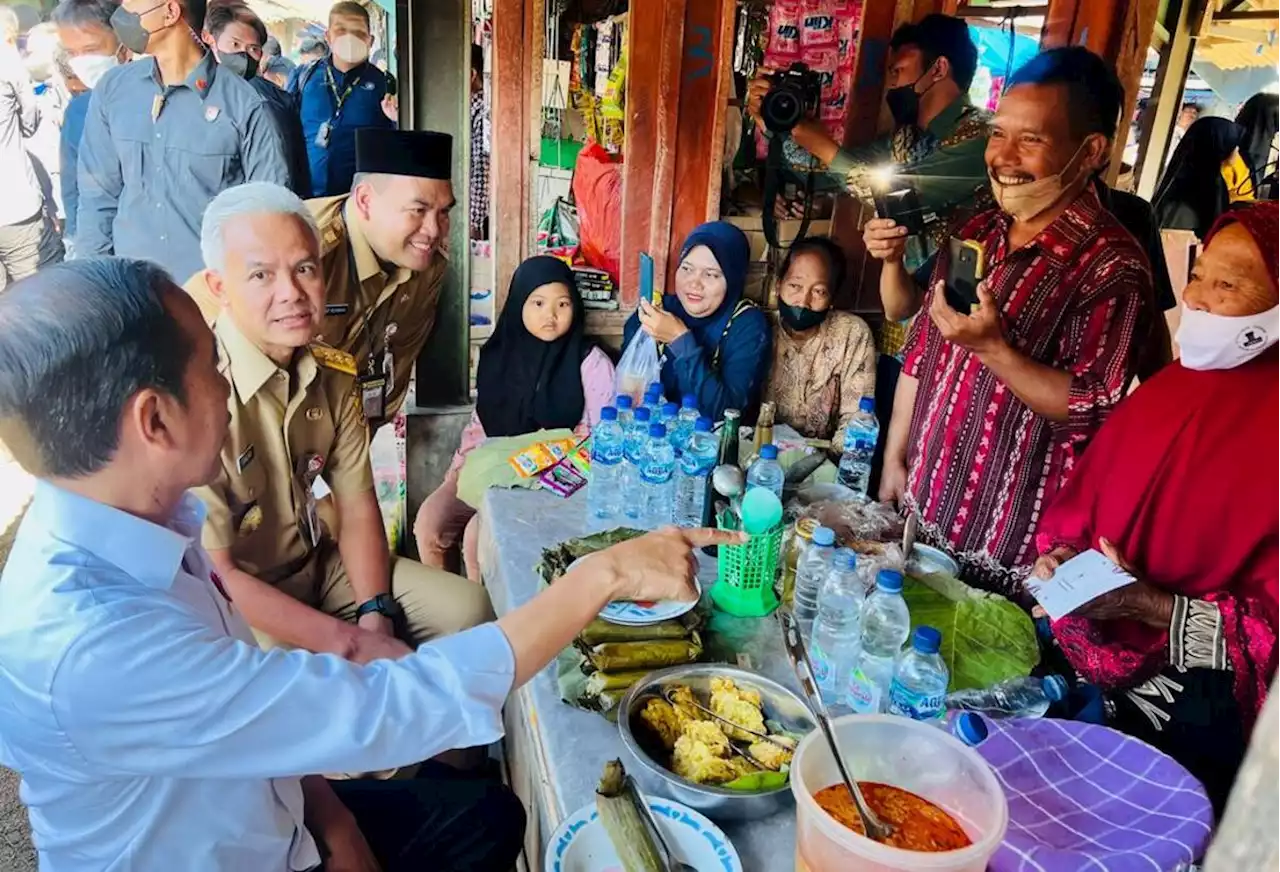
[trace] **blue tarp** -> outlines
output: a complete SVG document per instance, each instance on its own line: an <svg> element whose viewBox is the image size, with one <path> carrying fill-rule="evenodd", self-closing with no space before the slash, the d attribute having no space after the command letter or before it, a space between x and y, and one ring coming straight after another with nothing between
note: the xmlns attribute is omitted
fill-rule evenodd
<svg viewBox="0 0 1280 872"><path fill-rule="evenodd" d="M1004 76L1007 70L1016 70L1039 52L1038 42L1035 38L1019 33L1015 33L1012 46L1012 62L1010 66L1010 39L1008 29L976 25L970 24L971 36L979 51L978 65L988 68L994 77Z"/></svg>

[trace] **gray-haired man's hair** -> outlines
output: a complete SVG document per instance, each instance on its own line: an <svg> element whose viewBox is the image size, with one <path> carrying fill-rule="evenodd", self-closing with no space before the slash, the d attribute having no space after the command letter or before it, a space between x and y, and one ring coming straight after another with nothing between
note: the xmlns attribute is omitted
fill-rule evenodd
<svg viewBox="0 0 1280 872"><path fill-rule="evenodd" d="M97 26L112 31L110 20L112 15L119 5L118 0L62 0L52 12L51 19L54 24L61 27L72 27L79 28Z"/></svg>
<svg viewBox="0 0 1280 872"><path fill-rule="evenodd" d="M97 257L51 265L18 282L0 296L0 426L19 460L35 474L65 478L87 477L110 463L118 448L121 417L129 400L141 390L160 390L185 403L184 378L192 351L191 340L166 304L167 296L183 294L163 269L150 262L109 257Z"/></svg>
<svg viewBox="0 0 1280 872"><path fill-rule="evenodd" d="M211 201L203 216L201 230L201 251L206 268L221 273L226 265L224 229L229 222L254 214L279 214L295 216L306 226L319 245L319 229L314 217L302 199L285 187L270 182L249 182L223 190Z"/></svg>
<svg viewBox="0 0 1280 872"><path fill-rule="evenodd" d="M0 8L0 40L6 41L11 40L16 40L19 34L21 27L17 13L13 8L7 5L2 5Z"/></svg>

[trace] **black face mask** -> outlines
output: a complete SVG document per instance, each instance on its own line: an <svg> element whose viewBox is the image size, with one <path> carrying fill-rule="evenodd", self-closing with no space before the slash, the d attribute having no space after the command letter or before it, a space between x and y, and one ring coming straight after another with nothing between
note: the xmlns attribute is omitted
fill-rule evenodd
<svg viewBox="0 0 1280 872"><path fill-rule="evenodd" d="M918 92L914 89L918 83L929 74L930 70L926 69L924 73L913 82L909 84L890 89L885 94L886 103L897 126L902 127L916 124L919 116L920 100L923 95L936 84L936 80L926 87L925 92Z"/></svg>
<svg viewBox="0 0 1280 872"><path fill-rule="evenodd" d="M829 310L818 311L799 306L793 306L780 301L779 306L779 313L781 321L786 327L794 332L802 333L821 325L827 317Z"/></svg>
<svg viewBox="0 0 1280 872"><path fill-rule="evenodd" d="M111 27L121 44L135 54L146 54L151 34L141 23L142 16L165 4L161 3L142 13L132 12L119 5L112 14L110 18Z"/></svg>
<svg viewBox="0 0 1280 872"><path fill-rule="evenodd" d="M244 79L251 79L256 75L258 68L258 61L244 52L220 52L218 56L218 64L235 75Z"/></svg>

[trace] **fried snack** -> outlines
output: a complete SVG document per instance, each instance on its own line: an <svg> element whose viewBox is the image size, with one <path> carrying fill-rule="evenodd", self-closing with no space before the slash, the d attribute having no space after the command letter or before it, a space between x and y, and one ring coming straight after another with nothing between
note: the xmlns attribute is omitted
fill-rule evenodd
<svg viewBox="0 0 1280 872"><path fill-rule="evenodd" d="M713 721L695 721L689 723L676 742L672 759L672 771L693 782L703 784L718 784L731 781L740 775L732 760L728 740Z"/></svg>
<svg viewBox="0 0 1280 872"><path fill-rule="evenodd" d="M677 741L683 731L684 720L671 705L664 700L652 697L646 704L639 714L641 719L659 738L666 749L670 751L674 749Z"/></svg>
<svg viewBox="0 0 1280 872"><path fill-rule="evenodd" d="M787 765L791 762L794 752L786 750L770 742L759 740L749 746L748 751L752 758L772 771L780 771L783 765ZM775 735L771 737L794 747L795 743L785 737Z"/></svg>
<svg viewBox="0 0 1280 872"><path fill-rule="evenodd" d="M747 742L753 741L758 737L747 731L753 731L757 734L765 732L761 698L759 692L739 690L731 679L712 678L711 683L712 691L710 708L716 714L737 726L746 729L737 729L726 725L725 729L730 738Z"/></svg>
<svg viewBox="0 0 1280 872"><path fill-rule="evenodd" d="M685 685L676 685L671 690L669 694L671 702L682 719L682 727L684 722L702 720L706 717L697 706L692 689Z"/></svg>

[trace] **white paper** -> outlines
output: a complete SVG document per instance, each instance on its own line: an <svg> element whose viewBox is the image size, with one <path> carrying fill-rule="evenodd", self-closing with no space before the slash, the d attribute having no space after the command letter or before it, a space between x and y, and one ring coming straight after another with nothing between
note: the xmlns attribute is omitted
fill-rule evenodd
<svg viewBox="0 0 1280 872"><path fill-rule="evenodd" d="M329 496L332 492L330 488L321 476L317 476L314 480L312 486L312 493L315 499L319 500Z"/></svg>
<svg viewBox="0 0 1280 872"><path fill-rule="evenodd" d="M1097 550L1088 550L1062 564L1048 581L1042 581L1032 576L1025 584L1043 609L1055 620L1070 614L1084 605L1114 590L1134 582L1134 578Z"/></svg>

